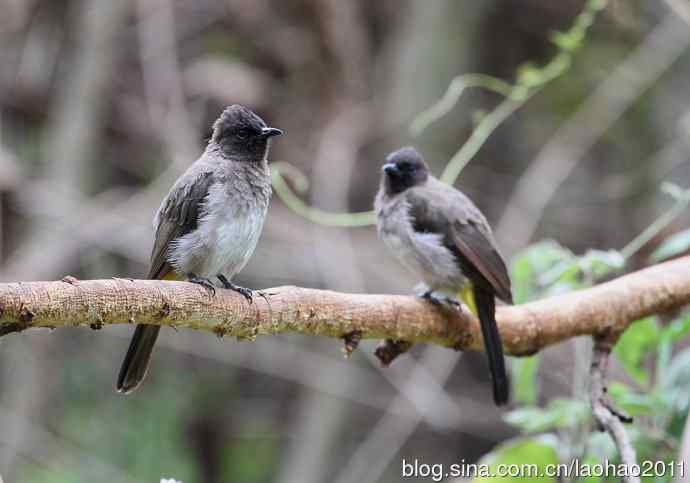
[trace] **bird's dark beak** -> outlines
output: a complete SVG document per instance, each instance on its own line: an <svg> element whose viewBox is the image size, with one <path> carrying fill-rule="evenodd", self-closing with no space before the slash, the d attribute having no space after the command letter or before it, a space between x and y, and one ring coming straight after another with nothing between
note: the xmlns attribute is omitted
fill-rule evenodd
<svg viewBox="0 0 690 483"><path fill-rule="evenodd" d="M396 164L392 163L387 163L383 165L382 170L386 175L392 176L396 176L400 174L400 172Z"/></svg>
<svg viewBox="0 0 690 483"><path fill-rule="evenodd" d="M260 137L264 139L284 134L283 133L283 131L279 129L270 127L264 127L261 132Z"/></svg>

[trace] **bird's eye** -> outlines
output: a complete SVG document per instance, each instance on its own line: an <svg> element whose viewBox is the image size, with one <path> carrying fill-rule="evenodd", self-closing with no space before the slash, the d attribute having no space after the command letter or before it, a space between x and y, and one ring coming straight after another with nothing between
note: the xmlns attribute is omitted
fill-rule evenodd
<svg viewBox="0 0 690 483"><path fill-rule="evenodd" d="M401 171L404 171L409 172L414 170L414 165L411 163L407 162L403 162L398 164L398 166Z"/></svg>
<svg viewBox="0 0 690 483"><path fill-rule="evenodd" d="M248 138L249 136L249 131L246 129L241 129L236 134L238 138L243 140Z"/></svg>

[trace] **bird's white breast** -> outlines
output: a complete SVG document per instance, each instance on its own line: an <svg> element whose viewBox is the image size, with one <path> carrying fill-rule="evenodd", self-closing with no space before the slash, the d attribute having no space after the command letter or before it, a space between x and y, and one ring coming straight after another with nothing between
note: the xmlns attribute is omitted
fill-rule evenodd
<svg viewBox="0 0 690 483"><path fill-rule="evenodd" d="M416 233L408 214L409 208L403 200L391 204L386 211L380 211L376 221L380 237L399 261L434 290L455 289L462 286L465 279L452 252L443 245L442 235L435 233Z"/></svg>
<svg viewBox="0 0 690 483"><path fill-rule="evenodd" d="M192 272L201 277L211 278L221 274L231 278L241 270L252 256L261 234L268 206L270 191L253 192L248 186L239 186L237 181L232 184L218 183L211 186L203 206L197 229L175 241L171 256L178 271L185 273Z"/></svg>
<svg viewBox="0 0 690 483"><path fill-rule="evenodd" d="M255 203L240 204L230 201L214 208L202 221L199 228L205 238L209 248L202 272L206 272L210 277L219 274L223 274L230 278L241 270L252 256L261 234L266 213L266 207Z"/></svg>

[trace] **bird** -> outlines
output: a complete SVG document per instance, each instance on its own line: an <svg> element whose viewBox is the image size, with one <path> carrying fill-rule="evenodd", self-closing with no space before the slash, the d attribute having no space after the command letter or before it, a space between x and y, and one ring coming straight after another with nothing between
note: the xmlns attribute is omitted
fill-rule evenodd
<svg viewBox="0 0 690 483"><path fill-rule="evenodd" d="M177 180L161 203L153 222L155 235L147 278L163 280L185 280L205 286L215 295L214 277L225 288L239 292L251 303L253 290L233 284L231 278L241 271L252 255L261 234L272 191L267 157L271 138L284 133L279 129L270 127L255 113L242 105L232 105L225 108L213 125L212 135L203 153ZM135 390L145 378L161 326L138 324L120 369L116 385L117 391L126 394Z"/></svg>
<svg viewBox="0 0 690 483"><path fill-rule="evenodd" d="M389 154L382 168L380 187L375 199L376 226L379 237L401 263L422 280L421 296L436 304L447 302L456 305L458 296L479 318L493 384L493 398L497 405L505 404L510 397L500 334L495 319L495 297L509 304L513 303L509 275L486 218L471 200L459 190L440 181L432 175L422 155L412 147L405 147Z"/></svg>

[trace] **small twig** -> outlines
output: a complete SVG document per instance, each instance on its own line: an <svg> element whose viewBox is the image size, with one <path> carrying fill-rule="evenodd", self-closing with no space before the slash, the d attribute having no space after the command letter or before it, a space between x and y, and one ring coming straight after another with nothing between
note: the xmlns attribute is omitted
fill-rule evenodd
<svg viewBox="0 0 690 483"><path fill-rule="evenodd" d="M504 80L483 74L464 74L454 78L449 85L445 94L440 100L419 114L412 122L410 128L410 133L416 136L420 134L431 124L447 114L455 107L465 89L477 87L486 89L504 96L505 97L510 97L513 90L513 86Z"/></svg>
<svg viewBox="0 0 690 483"><path fill-rule="evenodd" d="M667 6L680 18L690 26L690 6L685 2L681 0L666 0Z"/></svg>
<svg viewBox="0 0 690 483"><path fill-rule="evenodd" d="M375 355L380 361L383 367L388 367L397 357L406 352L411 348L412 344L411 342L402 340L384 339L375 350Z"/></svg>
<svg viewBox="0 0 690 483"><path fill-rule="evenodd" d="M690 42L690 35L673 16L669 16L650 32L640 44L593 92L572 116L562 125L526 169L517 183L502 215L494 230L497 239L501 241L504 252L510 252L527 244L532 237L547 206L561 186L595 143L645 91L685 53Z"/></svg>
<svg viewBox="0 0 690 483"><path fill-rule="evenodd" d="M282 161L280 164L276 163L272 168L272 185L276 194L283 202L287 206L293 211L304 218L314 223L327 226L351 227L368 226L375 223L374 212L372 211L349 213L336 213L325 211L307 204L296 195L284 179L285 176L289 177L297 182L297 187L300 191L304 188L305 178L297 168Z"/></svg>
<svg viewBox="0 0 690 483"><path fill-rule="evenodd" d="M515 98L509 97L504 100L492 111L483 118L477 127L472 133L470 137L461 148L451 159L446 166L440 178L444 182L453 184L461 172L484 144L488 138L503 122L526 102L530 98L538 91L534 90L521 98Z"/></svg>
<svg viewBox="0 0 690 483"><path fill-rule="evenodd" d="M469 138L447 164L440 178L445 182L453 185L460 173L481 148L492 133L509 117L547 84L564 73L572 63L572 56L581 44L597 13L605 7L607 0L589 0L568 31L554 37L559 52L543 67L525 69L529 74L522 74L515 85L494 77L483 74L464 74L453 79L443 97L436 103L421 113L414 119L410 128L412 134L417 135L430 124L450 112L457 103L463 91L469 87L481 87L505 96L504 100L482 119ZM277 194L285 204L299 215L317 224L348 227L369 225L374 223L373 212L347 213L331 213L309 206L293 193L279 172L275 169L273 177L273 186ZM579 38L580 42L572 42L572 38Z"/></svg>
<svg viewBox="0 0 690 483"><path fill-rule="evenodd" d="M679 216L686 212L687 208L690 203L690 190L682 190L674 185L666 184L661 187L675 198L675 204L668 211L658 218L641 233L630 242L621 250L621 254L625 259L629 259Z"/></svg>
<svg viewBox="0 0 690 483"><path fill-rule="evenodd" d="M347 333L343 336L344 344L343 353L344 351L345 358L349 359L352 353L357 349L362 338L362 332L359 330L355 330Z"/></svg>
<svg viewBox="0 0 690 483"><path fill-rule="evenodd" d="M623 424L632 422L632 418L615 407L607 392L607 366L612 344L604 342L600 339L596 339L593 351L593 358L590 370L590 395L593 415L601 429L609 433L618 449L622 463L630 467L637 464L636 452L625 429ZM621 480L628 483L641 482L638 476L626 476Z"/></svg>

